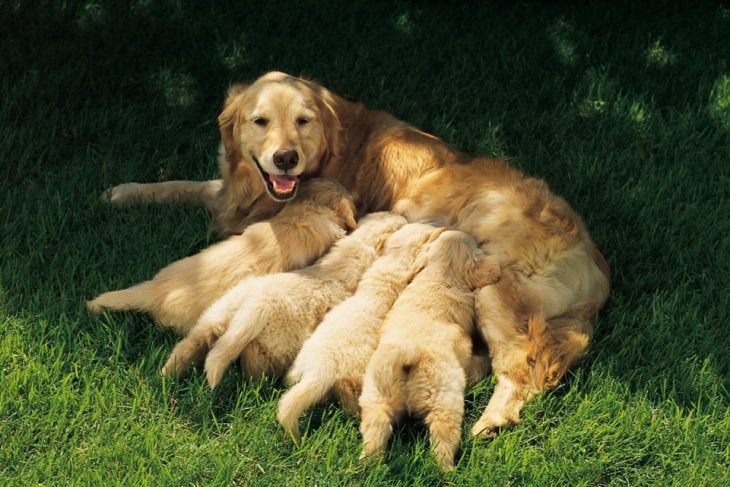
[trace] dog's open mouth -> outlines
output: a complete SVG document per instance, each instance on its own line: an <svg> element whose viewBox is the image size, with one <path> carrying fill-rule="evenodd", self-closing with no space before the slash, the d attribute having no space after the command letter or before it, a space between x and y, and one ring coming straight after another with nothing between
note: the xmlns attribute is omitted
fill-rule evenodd
<svg viewBox="0 0 730 487"><path fill-rule="evenodd" d="M290 200L295 197L298 188L299 176L297 175L275 175L267 173L261 166L257 158L253 157L253 159L266 186L267 191L274 200L283 202Z"/></svg>

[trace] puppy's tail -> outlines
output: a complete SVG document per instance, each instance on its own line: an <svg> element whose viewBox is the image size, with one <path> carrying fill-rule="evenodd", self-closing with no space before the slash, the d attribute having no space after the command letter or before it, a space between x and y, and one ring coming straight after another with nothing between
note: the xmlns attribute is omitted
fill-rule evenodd
<svg viewBox="0 0 730 487"><path fill-rule="evenodd" d="M376 364L372 372L371 376L373 383L381 393L387 396L392 385L397 381L402 381L406 380L413 368L417 366L423 355L422 351L418 347L411 343L394 344L380 345L371 359L370 364Z"/></svg>
<svg viewBox="0 0 730 487"><path fill-rule="evenodd" d="M272 305L265 303L252 303L252 305L245 305L237 311L231 320L227 331L218 339L206 358L205 365L206 374L209 385L214 389L220 381L225 371L232 362L241 355L247 346L260 335L268 322L272 320Z"/></svg>
<svg viewBox="0 0 730 487"><path fill-rule="evenodd" d="M299 381L281 398L278 408L277 419L282 426L291 436L296 443L300 443L301 437L298 421L304 411L322 400L330 391L336 381L335 368L322 364L313 369L309 369L302 374Z"/></svg>
<svg viewBox="0 0 730 487"><path fill-rule="evenodd" d="M126 289L108 292L100 295L94 299L86 302L86 308L90 313L98 314L106 310L116 311L133 310L148 312L152 310L155 302L155 295L153 291L152 281L146 281Z"/></svg>

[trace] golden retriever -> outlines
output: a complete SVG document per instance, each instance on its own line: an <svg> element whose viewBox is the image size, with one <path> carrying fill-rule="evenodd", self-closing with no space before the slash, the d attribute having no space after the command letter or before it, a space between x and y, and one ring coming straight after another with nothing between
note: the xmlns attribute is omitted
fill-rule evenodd
<svg viewBox="0 0 730 487"><path fill-rule="evenodd" d="M473 238L464 232L449 230L442 233L422 255L426 262L424 267L397 299L385 319L381 339L367 366L360 400L362 420L360 428L363 438L362 459L382 451L392 431L392 424L406 411L423 416L429 429L431 445L438 462L445 471L451 469L460 437L464 408L464 392L472 357L471 335L474 324L474 289L492 284L499 279L500 269L498 261L478 248Z"/></svg>
<svg viewBox="0 0 730 487"><path fill-rule="evenodd" d="M264 374L281 375L288 369L305 340L321 321L326 312L353 293L361 276L374 260L380 242L406 223L403 217L388 212L372 213L363 219L354 232L338 241L328 253L311 266L290 272L256 277L241 281L206 310L188 336L178 343L163 369L163 374L179 373L209 350L205 363L207 378L212 389L216 387L230 363L240 354L244 372L247 376L257 378Z"/></svg>
<svg viewBox="0 0 730 487"><path fill-rule="evenodd" d="M517 422L522 403L534 393L556 385L569 366L584 354L592 336L592 319L609 297L609 267L592 241L580 217L541 180L527 177L501 160L469 157L433 135L427 134L390 115L344 99L313 82L274 71L263 76L248 86L233 86L219 118L222 146L220 162L223 181L179 183L172 191L186 200L202 200L214 213L216 224L224 233L235 233L262 215L268 215L276 203L295 196L300 178L315 174L332 177L352 192L360 216L372 211L395 210L412 221L438 221L470 233L502 262L503 276L498 285L486 287L478 296L480 329L489 346L498 385L484 415L471 432L486 436L497 428ZM137 199L154 199L165 183L112 190L112 199L120 203ZM530 341L530 322L541 330L542 341ZM540 345L526 355L526 344Z"/></svg>
<svg viewBox="0 0 730 487"><path fill-rule="evenodd" d="M365 273L357 287L355 294L330 310L312 335L306 340L287 375L287 381L294 386L280 399L277 419L296 442L300 440L298 420L303 411L320 401L332 390L344 406L353 412L357 411L363 376L369 359L377 345L383 320L400 293L420 269L416 259L421 249L440 234L445 229L426 224L416 223L405 225L388 238L382 250L382 254Z"/></svg>
<svg viewBox="0 0 730 487"><path fill-rule="evenodd" d="M312 179L304 184L299 199L285 204L282 211L269 220L251 225L241 235L234 235L194 255L177 261L162 269L152 279L126 289L104 293L87 303L87 309L96 313L106 310L135 310L149 312L160 326L174 329L179 335L186 335L207 307L245 277L287 271L308 265L325 253L334 243L345 235L345 231L356 227L353 204L349 193L335 181L327 179Z"/></svg>

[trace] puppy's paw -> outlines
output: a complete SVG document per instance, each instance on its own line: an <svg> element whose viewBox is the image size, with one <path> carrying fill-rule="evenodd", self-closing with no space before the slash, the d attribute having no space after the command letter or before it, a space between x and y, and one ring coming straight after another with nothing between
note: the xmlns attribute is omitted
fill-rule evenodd
<svg viewBox="0 0 730 487"><path fill-rule="evenodd" d="M384 447L376 447L364 445L359 457L360 464L369 465L376 463L382 460L384 455Z"/></svg>
<svg viewBox="0 0 730 487"><path fill-rule="evenodd" d="M220 382L227 367L222 365L216 361L211 361L209 357L206 361L205 368L207 381L211 389L211 390L215 389Z"/></svg>
<svg viewBox="0 0 730 487"><path fill-rule="evenodd" d="M188 364L184 362L179 359L174 352L173 352L164 365L160 371L160 375L164 377L180 377L184 375L188 368Z"/></svg>

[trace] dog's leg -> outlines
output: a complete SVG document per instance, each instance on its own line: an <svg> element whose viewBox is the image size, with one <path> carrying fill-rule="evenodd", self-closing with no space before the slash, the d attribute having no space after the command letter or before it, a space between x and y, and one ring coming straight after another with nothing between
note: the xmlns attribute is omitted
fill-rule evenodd
<svg viewBox="0 0 730 487"><path fill-rule="evenodd" d="M181 376L189 370L190 365L201 365L207 352L213 345L218 338L225 330L225 323L203 322L193 327L188 336L178 342L161 370L161 375L165 376L176 375Z"/></svg>
<svg viewBox="0 0 730 487"><path fill-rule="evenodd" d="M513 295L509 292L516 286L503 278L501 282L480 289L476 296L476 305L479 327L486 341L491 355L493 371L497 378L497 384L486 409L471 431L474 436L491 436L500 428L508 427L519 422L519 414L527 396L529 378L529 366L525 349L527 342L527 331L519 328L520 318L515 311L521 307L515 302L505 302ZM522 290L517 286L517 294Z"/></svg>
<svg viewBox="0 0 730 487"><path fill-rule="evenodd" d="M375 402L360 403L362 417L360 426L360 430L363 440L363 448L360 457L360 461L366 461L372 458L378 457L382 454L387 443L393 431L393 424L395 421L395 412L385 400Z"/></svg>
<svg viewBox="0 0 730 487"><path fill-rule="evenodd" d="M454 459L461 435L461 426L464 412L463 399L463 391L461 395L455 395L452 399L451 404L436 405L426 414L425 421L429 429L431 447L434 455L443 470L448 471L452 470L454 465Z"/></svg>
<svg viewBox="0 0 730 487"><path fill-rule="evenodd" d="M156 295L152 291L151 281L147 281L125 289L104 293L98 296L94 299L86 302L86 307L88 311L95 314L99 314L105 310L116 311L134 310L147 312L152 311L155 304Z"/></svg>
<svg viewBox="0 0 730 487"><path fill-rule="evenodd" d="M301 437L298 421L302 413L307 409L322 400L330 390L334 382L334 376L326 372L324 367L318 367L318 370L307 370L299 382L294 385L280 400L278 409L277 418L279 422L290 435L296 443L300 443Z"/></svg>
<svg viewBox="0 0 730 487"><path fill-rule="evenodd" d="M393 431L393 425L406 409L404 384L401 380L389 385L387 394L379 389L370 368L364 379L363 390L359 400L361 415L360 431L363 439L363 447L360 457L361 462L381 456Z"/></svg>
<svg viewBox="0 0 730 487"><path fill-rule="evenodd" d="M472 354L470 357L468 367L466 371L467 380L467 384L471 386L481 381L487 374L491 372L491 361L488 355Z"/></svg>
<svg viewBox="0 0 730 487"><path fill-rule="evenodd" d="M216 200L223 186L223 179L206 181L172 181L142 184L138 183L129 183L118 185L102 194L102 199L110 202L116 206L121 206L140 203L165 203L170 202L201 203L210 209L214 209Z"/></svg>
<svg viewBox="0 0 730 487"><path fill-rule="evenodd" d="M220 337L210 351L205 362L205 369L209 385L213 389L218 385L225 371L234 359L239 357L251 341L255 339L272 320L273 310L269 302L255 302L241 306L230 321L228 328Z"/></svg>
<svg viewBox="0 0 730 487"><path fill-rule="evenodd" d="M496 387L485 410L479 419L472 427L471 432L472 436L488 437L493 436L499 429L508 427L519 423L520 419L520 413L525 401L526 392L523 387L518 385L505 374L498 373Z"/></svg>

